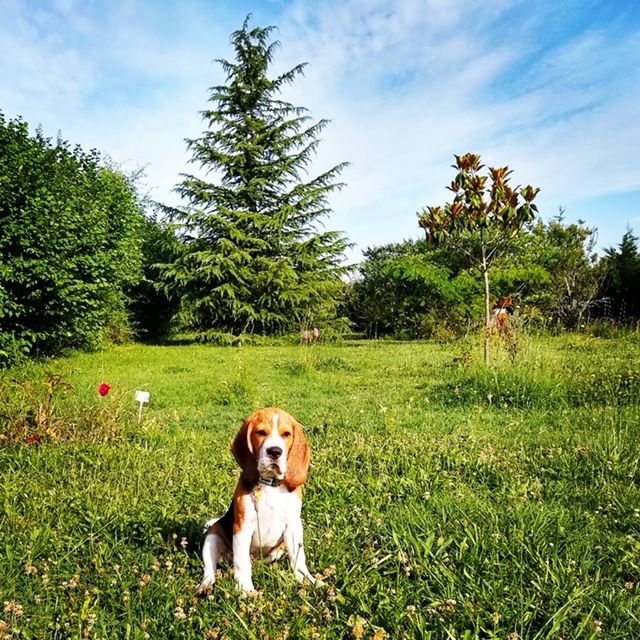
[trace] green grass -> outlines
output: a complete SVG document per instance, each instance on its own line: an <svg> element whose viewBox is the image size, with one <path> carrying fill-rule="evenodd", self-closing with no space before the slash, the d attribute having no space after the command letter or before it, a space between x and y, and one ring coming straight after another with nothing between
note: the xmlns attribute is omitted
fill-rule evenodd
<svg viewBox="0 0 640 640"><path fill-rule="evenodd" d="M475 342L450 345L378 342L304 347L126 346L8 371L0 382L0 418L6 423L0 460L0 638L351 638L501 638L505 639L640 638L640 339L632 334L608 340L585 337L523 338L515 363L495 344L494 366L483 368ZM285 564L253 566L258 598L241 598L227 567L210 597L194 597L202 570L199 552L202 522L225 511L238 475L228 446L244 415L267 404L285 407L304 424L314 455L303 508L308 563L312 572L325 575L326 588L299 587ZM134 390L150 390L151 402L138 425ZM113 386L108 396L100 399L96 389L103 379Z"/></svg>

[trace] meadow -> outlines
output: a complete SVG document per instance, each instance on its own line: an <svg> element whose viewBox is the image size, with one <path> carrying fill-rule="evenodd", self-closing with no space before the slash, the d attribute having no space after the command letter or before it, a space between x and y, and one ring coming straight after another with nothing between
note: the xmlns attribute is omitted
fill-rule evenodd
<svg viewBox="0 0 640 640"><path fill-rule="evenodd" d="M477 338L448 344L424 342L358 342L339 344L223 347L125 345L5 371L0 385L0 638L153 638L243 639L326 638L539 639L640 638L640 334L631 333L607 339L583 335L520 338L517 354L494 343L491 367L482 366ZM303 423L314 454L303 509L308 566L327 583L321 588L298 585L284 561L272 566L254 565L255 597L241 597L226 566L212 593L198 598L194 590L201 577L202 523L225 512L239 474L228 447L243 417L259 406L283 406ZM149 390L152 398L139 423L134 390ZM97 386L105 380L112 388L101 398Z"/></svg>

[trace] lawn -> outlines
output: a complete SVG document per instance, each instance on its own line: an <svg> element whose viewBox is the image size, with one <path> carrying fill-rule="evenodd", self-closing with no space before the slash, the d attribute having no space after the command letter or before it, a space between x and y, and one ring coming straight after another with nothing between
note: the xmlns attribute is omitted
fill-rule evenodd
<svg viewBox="0 0 640 640"><path fill-rule="evenodd" d="M10 370L0 380L0 638L233 638L451 638L553 639L640 638L640 335L629 334L607 339L573 335L551 338L521 337L514 362L496 343L491 368L482 367L476 340L450 344L370 342L312 346L122 346ZM298 585L285 563L253 566L257 597L240 597L227 566L210 596L196 597L195 588L201 577L201 524L226 510L238 473L228 447L243 417L258 407L278 404L302 421L314 453L303 509L309 570L324 577L324 589ZM152 398L139 424L134 390L148 390ZM101 398L97 386L105 380L112 388Z"/></svg>

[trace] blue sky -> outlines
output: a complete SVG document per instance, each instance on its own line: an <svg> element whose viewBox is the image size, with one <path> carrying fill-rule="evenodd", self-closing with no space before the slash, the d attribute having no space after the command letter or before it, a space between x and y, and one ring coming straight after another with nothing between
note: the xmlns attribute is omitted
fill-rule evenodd
<svg viewBox="0 0 640 640"><path fill-rule="evenodd" d="M333 215L325 221L326 228L343 230L355 246L348 257L356 261L366 247L420 236L415 213L427 204L442 204L448 199L454 153L479 152L487 165L510 165L516 183L540 186L539 207L545 220L564 208L566 221L582 220L597 228L600 248L618 244L627 227L640 234L640 11L637 0L297 0L0 0L0 108L8 119L21 115L33 128L40 124L47 135L101 150L128 170L146 167L148 189L156 200L177 204L173 189L183 171L195 172L183 143L203 131L198 111L206 107L207 88L225 80L216 59L234 57L228 38L250 11L257 25L278 25L277 38L283 43L274 62L274 74L308 61L305 76L288 89L285 98L309 109L314 119L330 118L313 170L319 172L344 160L352 163L342 176L347 186L332 198Z"/></svg>

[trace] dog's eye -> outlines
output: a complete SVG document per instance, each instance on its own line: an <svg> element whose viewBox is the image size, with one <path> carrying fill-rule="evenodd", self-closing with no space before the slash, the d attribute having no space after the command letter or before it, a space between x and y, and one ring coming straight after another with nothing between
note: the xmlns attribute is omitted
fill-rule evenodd
<svg viewBox="0 0 640 640"><path fill-rule="evenodd" d="M282 435L283 438L287 438L291 437L292 434L289 432L284 432Z"/></svg>
<svg viewBox="0 0 640 640"><path fill-rule="evenodd" d="M267 436L267 433L265 429L259 429L258 431L257 429L257 434L260 436Z"/></svg>

